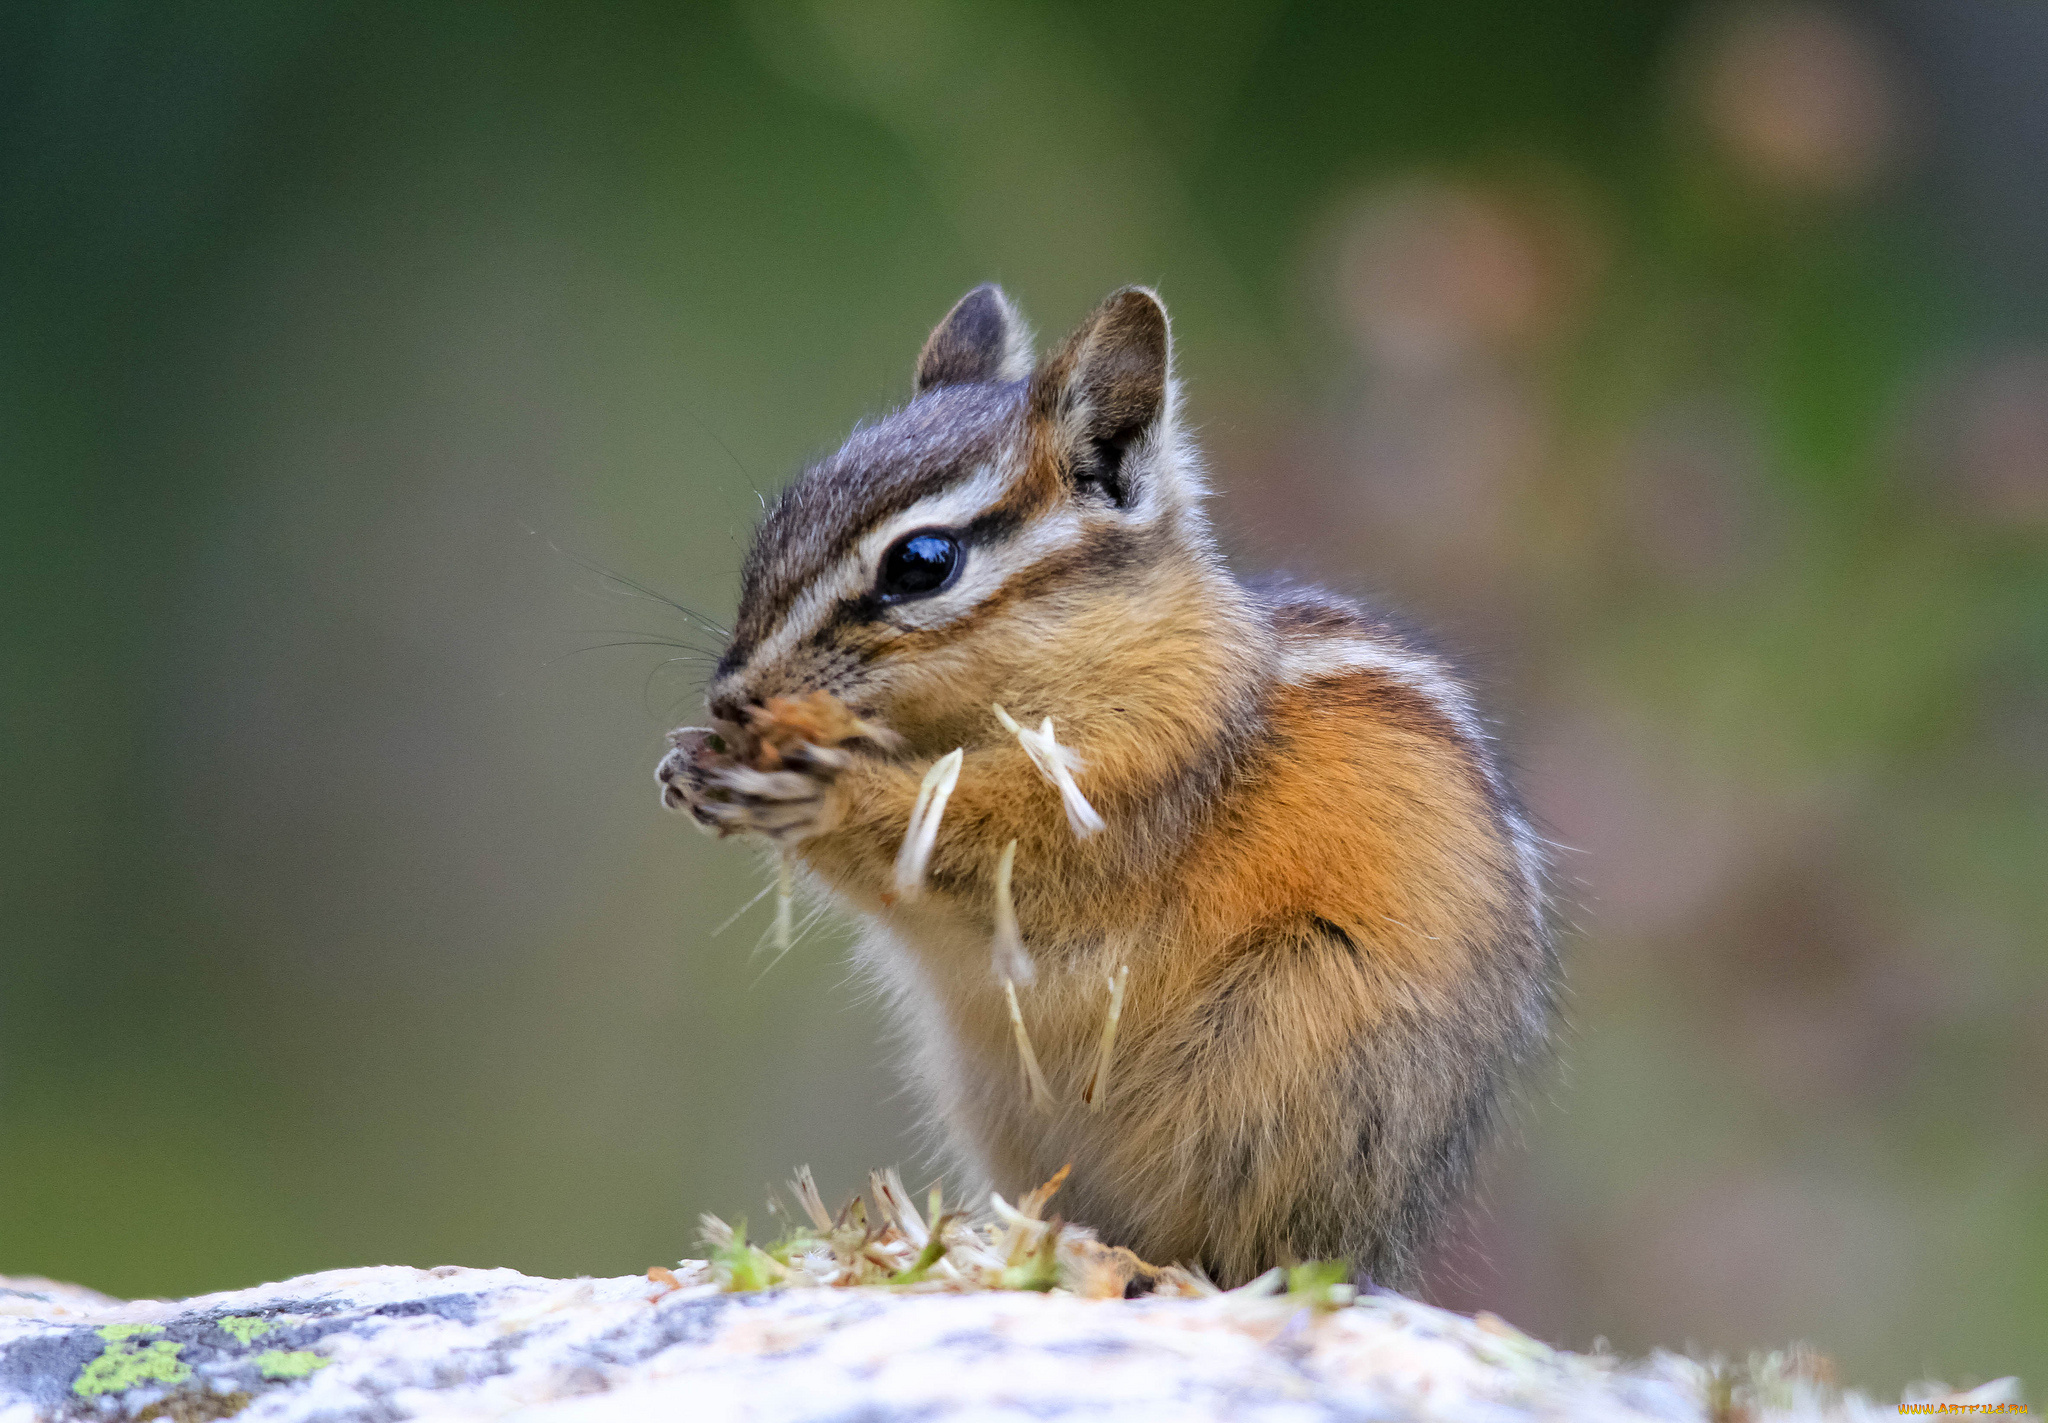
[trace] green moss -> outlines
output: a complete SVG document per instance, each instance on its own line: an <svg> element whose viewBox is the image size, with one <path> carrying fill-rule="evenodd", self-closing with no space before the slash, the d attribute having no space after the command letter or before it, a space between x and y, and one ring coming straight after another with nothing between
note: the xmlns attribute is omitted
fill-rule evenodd
<svg viewBox="0 0 2048 1423"><path fill-rule="evenodd" d="M1287 1294L1302 1299L1313 1308L1322 1311L1339 1308L1350 1303L1355 1293L1348 1288L1349 1263L1341 1260L1319 1260L1294 1265L1287 1271Z"/></svg>
<svg viewBox="0 0 2048 1423"><path fill-rule="evenodd" d="M232 1316L222 1318L216 1321L219 1327L231 1335L244 1347L273 1330L274 1326L271 1322L257 1316Z"/></svg>
<svg viewBox="0 0 2048 1423"><path fill-rule="evenodd" d="M290 1380L302 1379L332 1363L331 1359L312 1351L292 1351L270 1350L257 1356L255 1361L264 1378Z"/></svg>
<svg viewBox="0 0 2048 1423"><path fill-rule="evenodd" d="M97 1331L108 1342L101 1354L86 1364L71 1387L82 1398L123 1391L149 1381L177 1385L191 1377L192 1368L177 1357L184 1345L161 1339L144 1345L134 1336L163 1332L158 1325L105 1325Z"/></svg>
<svg viewBox="0 0 2048 1423"><path fill-rule="evenodd" d="M1058 1232L1056 1228L1044 1231L1040 1245L1022 1260L1012 1263L1001 1272L1000 1288L1040 1292L1050 1291L1060 1282L1056 1258Z"/></svg>
<svg viewBox="0 0 2048 1423"><path fill-rule="evenodd" d="M933 1231L925 1246L911 1267L887 1279L886 1284L905 1285L923 1282L933 1267L946 1255L947 1249L941 1238L943 1231L943 1222L940 1230Z"/></svg>
<svg viewBox="0 0 2048 1423"><path fill-rule="evenodd" d="M782 1260L746 1241L746 1221L741 1220L733 1230L731 1240L711 1250L711 1263L714 1276L727 1291L741 1292L767 1289L787 1275L787 1241L783 1246L785 1253Z"/></svg>

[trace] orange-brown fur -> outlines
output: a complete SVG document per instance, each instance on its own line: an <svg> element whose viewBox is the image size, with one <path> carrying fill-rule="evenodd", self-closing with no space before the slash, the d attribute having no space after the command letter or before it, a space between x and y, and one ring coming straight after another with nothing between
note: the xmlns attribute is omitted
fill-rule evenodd
<svg viewBox="0 0 2048 1423"><path fill-rule="evenodd" d="M1504 906L1474 894L1459 865L1467 855L1502 868L1507 857L1470 767L1370 672L1311 687L1278 689L1268 712L1282 745L1211 811L1208 832L1135 877L1105 869L1148 854L1120 842L1118 812L1138 804L1174 749L1145 718L1104 715L1084 684L999 692L1026 722L1047 711L1090 764L1081 784L1111 823L1104 843L1075 843L1050 789L990 715L951 799L928 904L890 908L881 901L922 767L863 761L844 783L847 808L837 829L802 846L804 861L918 955L921 982L956 1049L930 1064L950 1119L998 1188L1012 1195L1073 1161L1066 1209L1155 1260L1193 1260L1238 1281L1276 1261L1331 1253L1330 1238L1290 1238L1282 1204L1304 1188L1340 1192L1357 1167L1316 1098L1337 1059L1402 996L1438 1003L1456 996L1469 971L1467 945ZM992 932L990 878L1003 844L1020 838L1017 911L1027 945L1063 943L1078 925L1120 924L1123 931L1081 946L1021 998L1027 1027L1059 1106L1050 1120L1033 1112L1018 1069L1003 994L979 948ZM1282 1124L1268 1135L1259 1176L1222 1221L1207 1218L1202 1177L1236 1117L1275 1115ZM1122 698L1180 720L1192 707L1185 679L1166 670L1209 665L1199 633L1179 628L1150 642L1162 665ZM1109 978L1125 963L1131 971L1109 1100L1098 1114L1080 1103L1101 1030ZM1272 1031L1249 1031L1205 1054L1203 1012L1228 990L1249 995L1242 1011ZM1304 950L1296 926L1317 917L1337 925L1359 946L1358 960ZM1380 1258L1383 1278L1409 1262ZM1329 874L1332 864L1360 870L1355 879ZM1358 808L1342 818L1328 813L1333 801Z"/></svg>
<svg viewBox="0 0 2048 1423"><path fill-rule="evenodd" d="M1467 724L1398 675L1371 665L1289 674L1290 654L1385 633L1347 609L1253 594L1220 569L1193 527L1167 519L1145 539L1115 545L1133 563L1111 593L1084 579L1086 552L1045 558L943 628L850 628L834 634L832 668L863 658L854 709L903 738L900 747L822 753L818 812L788 843L819 882L863 919L863 960L897 1005L912 1071L957 1158L1012 1198L1071 1162L1065 1210L1151 1260L1196 1263L1230 1283L1287 1260L1344 1254L1384 1281L1402 1281L1464 1176L1503 1079L1540 1038L1553 969L1515 815ZM1163 362L1073 411L1060 398L1103 346L1135 342L1141 369L1149 310L1127 302L1082 331L1034 377L1006 501L1028 519L1068 499L1069 422L1122 398L1138 416L1167 398ZM1019 1066L1002 983L989 968L997 857L1015 839L1015 912L1038 978L1018 999L1056 1105L1035 1110ZM1076 779L1109 828L1077 841L1051 788L991 713L998 702L1028 726L1047 716L1086 764ZM956 746L966 754L919 897L898 899L891 874L924 770ZM1113 974L1130 973L1107 1101L1085 1105ZM781 664L732 676L747 697L804 677ZM944 372L973 371L973 331L941 343Z"/></svg>

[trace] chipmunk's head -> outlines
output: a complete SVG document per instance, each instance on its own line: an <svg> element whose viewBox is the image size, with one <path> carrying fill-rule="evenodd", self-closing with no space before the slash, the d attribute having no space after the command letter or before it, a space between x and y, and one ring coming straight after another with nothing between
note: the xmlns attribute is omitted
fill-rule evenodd
<svg viewBox="0 0 2048 1423"><path fill-rule="evenodd" d="M933 332L917 361L914 398L903 409L857 430L837 453L806 471L769 510L744 566L737 626L708 693L714 717L737 722L743 708L771 696L821 689L916 738L969 715L987 720L989 700L1039 684L1051 673L1106 661L1165 613L1190 570L1211 562L1198 474L1177 430L1168 316L1154 293L1134 286L1109 296L1053 355L1033 369L1030 334L1000 289L987 284L968 293Z"/></svg>

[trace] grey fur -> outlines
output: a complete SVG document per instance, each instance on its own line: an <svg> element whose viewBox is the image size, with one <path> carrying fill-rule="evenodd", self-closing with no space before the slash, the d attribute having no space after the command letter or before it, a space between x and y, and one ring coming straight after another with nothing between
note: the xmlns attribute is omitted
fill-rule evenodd
<svg viewBox="0 0 2048 1423"><path fill-rule="evenodd" d="M838 452L808 469L779 495L758 529L742 569L740 613L716 675L723 677L742 667L755 647L772 631L795 597L856 544L870 528L947 486L998 450L1017 433L1023 414L1023 383L939 386L920 395L902 409L855 430Z"/></svg>

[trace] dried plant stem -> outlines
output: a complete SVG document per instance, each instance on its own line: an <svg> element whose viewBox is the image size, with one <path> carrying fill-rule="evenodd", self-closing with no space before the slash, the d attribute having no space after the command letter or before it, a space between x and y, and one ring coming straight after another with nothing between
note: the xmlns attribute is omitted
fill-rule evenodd
<svg viewBox="0 0 2048 1423"><path fill-rule="evenodd" d="M919 1215L895 1168L870 1172L870 1195L885 1222L919 1251L923 1251L930 1240L930 1233L925 1222ZM935 1256L932 1261L923 1263L925 1269L937 1261Z"/></svg>
<svg viewBox="0 0 2048 1423"><path fill-rule="evenodd" d="M1148 1266L1129 1250L1102 1245L1090 1231L1069 1226L1046 1208L1071 1172L1064 1165L1050 1180L1020 1196L1015 1205L991 1192L985 1218L947 1209L936 1182L922 1216L894 1168L870 1173L868 1200L854 1196L836 1215L828 1212L809 1169L800 1167L791 1183L803 1216L778 1240L750 1242L744 1222L735 1227L709 1215L701 1218L703 1240L713 1257L708 1261L684 1261L673 1270L657 1266L648 1274L668 1290L710 1283L733 1292L780 1287L884 1287L901 1292L948 1293L997 1289L1066 1290L1086 1299L1125 1299L1134 1281L1145 1280L1160 1296L1194 1298L1220 1294L1198 1272ZM1307 1267L1286 1277L1289 1290L1300 1293L1309 1277L1318 1310L1350 1302L1335 1281L1343 1271ZM1273 1287L1270 1276L1238 1296L1249 1299Z"/></svg>
<svg viewBox="0 0 2048 1423"><path fill-rule="evenodd" d="M832 1228L833 1220L822 1199L810 1167L806 1164L798 1168L795 1177L790 1184L800 1206L815 1228L822 1233L828 1233Z"/></svg>
<svg viewBox="0 0 2048 1423"><path fill-rule="evenodd" d="M898 896L907 899L916 897L921 891L945 806L958 780L964 759L964 749L957 748L933 764L922 781L895 865L894 879Z"/></svg>
<svg viewBox="0 0 2048 1423"><path fill-rule="evenodd" d="M1035 966L1023 943L1016 918L1011 888L1018 840L1012 839L1001 852L995 874L995 928L992 946L993 965L996 976L1030 986L1036 979Z"/></svg>
<svg viewBox="0 0 2048 1423"><path fill-rule="evenodd" d="M1128 964L1121 966L1115 976L1108 980L1110 1000L1100 1042L1096 1067L1082 1094L1083 1101L1093 1110L1100 1110L1107 1099L1115 1044L1128 975Z"/></svg>
<svg viewBox="0 0 2048 1423"><path fill-rule="evenodd" d="M778 959L789 952L793 939L793 865L792 852L785 847L778 855L776 890L777 895L773 934Z"/></svg>
<svg viewBox="0 0 2048 1423"><path fill-rule="evenodd" d="M1020 1197L1017 1208L1024 1215L1034 1220L1043 1220L1045 1207L1057 1193L1071 1173L1072 1165L1068 1163L1063 1165L1050 1179Z"/></svg>
<svg viewBox="0 0 2048 1423"><path fill-rule="evenodd" d="M1007 978L1003 981L1005 994L1027 1086L1035 1109L1042 1112L1049 1112L1053 1105L1053 1097L1043 1076L1022 1017L1013 980Z"/></svg>

